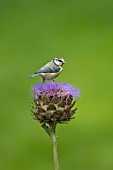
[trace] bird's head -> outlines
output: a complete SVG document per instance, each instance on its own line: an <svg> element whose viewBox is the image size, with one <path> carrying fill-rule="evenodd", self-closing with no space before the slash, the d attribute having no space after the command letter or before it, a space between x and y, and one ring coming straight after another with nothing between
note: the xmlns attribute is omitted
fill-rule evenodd
<svg viewBox="0 0 113 170"><path fill-rule="evenodd" d="M57 57L53 59L53 63L58 66L61 66L66 63L63 58L59 57Z"/></svg>

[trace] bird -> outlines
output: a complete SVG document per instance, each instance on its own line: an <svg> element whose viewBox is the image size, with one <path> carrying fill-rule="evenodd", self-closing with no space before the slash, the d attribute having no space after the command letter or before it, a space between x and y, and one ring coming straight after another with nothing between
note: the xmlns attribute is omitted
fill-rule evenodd
<svg viewBox="0 0 113 170"><path fill-rule="evenodd" d="M41 76L43 80L44 83L45 81L46 80L53 80L51 81L55 82L55 79L58 75L59 77L59 75L63 69L62 67L64 63L65 64L66 63L63 58L59 57L55 57L55 58L44 66L42 67L37 71L33 74L29 76L28 77L28 78L32 78L36 76Z"/></svg>

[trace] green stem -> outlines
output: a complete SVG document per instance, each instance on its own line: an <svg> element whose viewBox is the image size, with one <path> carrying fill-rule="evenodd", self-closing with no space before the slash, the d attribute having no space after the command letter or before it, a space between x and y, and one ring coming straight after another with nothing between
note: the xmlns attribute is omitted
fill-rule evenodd
<svg viewBox="0 0 113 170"><path fill-rule="evenodd" d="M55 126L51 126L51 132L50 130L52 142L53 149L54 163L55 170L59 170L59 164L58 160L57 147L57 143L55 129L56 131L56 124Z"/></svg>

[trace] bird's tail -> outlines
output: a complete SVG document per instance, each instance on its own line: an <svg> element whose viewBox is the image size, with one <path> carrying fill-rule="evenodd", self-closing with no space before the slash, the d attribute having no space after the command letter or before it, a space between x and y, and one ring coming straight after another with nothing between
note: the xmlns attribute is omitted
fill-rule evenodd
<svg viewBox="0 0 113 170"><path fill-rule="evenodd" d="M28 78L32 78L40 74L38 73L34 73L34 74L27 77Z"/></svg>

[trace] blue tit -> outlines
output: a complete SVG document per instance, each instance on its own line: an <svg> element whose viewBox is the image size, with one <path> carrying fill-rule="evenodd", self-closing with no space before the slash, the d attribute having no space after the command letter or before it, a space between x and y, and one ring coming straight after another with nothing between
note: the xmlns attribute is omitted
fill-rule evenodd
<svg viewBox="0 0 113 170"><path fill-rule="evenodd" d="M35 76L41 76L43 80L43 82L46 80L51 80L56 81L54 80L58 75L59 77L60 72L61 74L63 64L65 64L65 63L64 59L60 57L57 57L55 58L50 62L46 64L46 65L42 67L36 72L32 75L27 77L30 78L31 78Z"/></svg>

